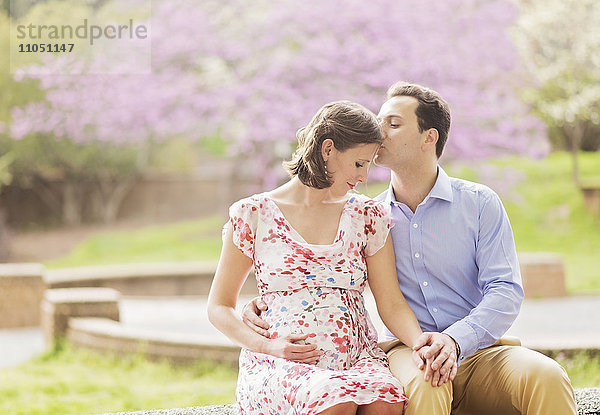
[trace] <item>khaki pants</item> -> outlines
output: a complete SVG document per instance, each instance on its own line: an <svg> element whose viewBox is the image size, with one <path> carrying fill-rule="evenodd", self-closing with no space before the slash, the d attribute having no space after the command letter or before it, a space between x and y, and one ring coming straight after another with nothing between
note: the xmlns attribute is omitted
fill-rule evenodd
<svg viewBox="0 0 600 415"><path fill-rule="evenodd" d="M392 373L403 384L409 403L405 410L406 415L553 415L577 415L573 390L568 377L563 368L553 360L539 353L520 346L496 345L480 350L460 363L455 380L440 387L433 387L423 379L424 372L418 369L412 359L412 350L397 341L380 344L387 353Z"/></svg>

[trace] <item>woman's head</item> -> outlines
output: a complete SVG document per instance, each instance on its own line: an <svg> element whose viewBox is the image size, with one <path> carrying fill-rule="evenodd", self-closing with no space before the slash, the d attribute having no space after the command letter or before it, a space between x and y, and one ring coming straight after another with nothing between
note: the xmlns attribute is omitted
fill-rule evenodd
<svg viewBox="0 0 600 415"><path fill-rule="evenodd" d="M331 167L327 168L327 160L332 151L344 153L348 150L363 147L367 144L379 146L383 140L380 127L374 113L359 104L348 101L337 101L325 105L319 109L308 125L297 131L298 147L290 161L283 162L284 166L291 176L297 176L304 185L320 189L329 188L333 184Z"/></svg>

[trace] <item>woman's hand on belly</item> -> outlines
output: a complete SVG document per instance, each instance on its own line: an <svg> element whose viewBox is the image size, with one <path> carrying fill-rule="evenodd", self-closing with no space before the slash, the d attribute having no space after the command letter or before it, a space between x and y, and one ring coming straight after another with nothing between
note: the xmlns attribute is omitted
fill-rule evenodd
<svg viewBox="0 0 600 415"><path fill-rule="evenodd" d="M306 340L311 334L296 334L292 333L282 337L270 339L265 343L265 348L262 352L273 356L282 358L299 363L316 364L323 353L321 350L318 350L316 344L307 344Z"/></svg>

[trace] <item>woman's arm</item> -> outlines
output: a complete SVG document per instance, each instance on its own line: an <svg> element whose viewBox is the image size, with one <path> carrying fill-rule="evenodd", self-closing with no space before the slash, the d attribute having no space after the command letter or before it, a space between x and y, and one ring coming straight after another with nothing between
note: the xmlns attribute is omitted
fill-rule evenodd
<svg viewBox="0 0 600 415"><path fill-rule="evenodd" d="M379 315L386 326L393 334L407 346L412 348L415 345L417 338L423 333L414 314L410 308L403 295L398 284L395 266L395 257L391 237L388 237L383 247L374 254L366 258L368 273L368 282L375 299Z"/></svg>
<svg viewBox="0 0 600 415"><path fill-rule="evenodd" d="M276 339L270 339L260 335L244 324L235 309L240 290L252 266L252 260L238 249L233 242L232 233L232 227L228 226L224 240L221 255L209 294L208 301L208 317L210 322L219 330L236 343L254 352L264 353L290 360L306 363L315 363L322 352L316 350L316 345L310 344L296 344L295 342L306 339L308 335L293 335Z"/></svg>
<svg viewBox="0 0 600 415"><path fill-rule="evenodd" d="M422 331L414 314L404 297L398 284L395 266L395 256L391 239L388 237L383 247L373 255L366 258L368 270L368 282L376 301L378 311L381 318L389 330L406 345L414 349L413 359L419 369L425 369L424 377L426 381L431 380L433 386L439 386L454 379L457 370L456 355L444 355L436 368L432 366L432 359L427 356L429 347L424 345ZM427 333L426 335L439 342L439 337L447 335L439 333Z"/></svg>

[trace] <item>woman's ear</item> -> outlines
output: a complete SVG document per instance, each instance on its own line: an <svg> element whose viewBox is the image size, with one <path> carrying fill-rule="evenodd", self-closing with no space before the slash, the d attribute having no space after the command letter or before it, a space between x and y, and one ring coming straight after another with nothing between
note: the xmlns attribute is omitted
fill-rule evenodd
<svg viewBox="0 0 600 415"><path fill-rule="evenodd" d="M327 162L332 153L332 152L335 147L332 139L325 139L322 143L321 148L321 152L323 159L324 162Z"/></svg>

